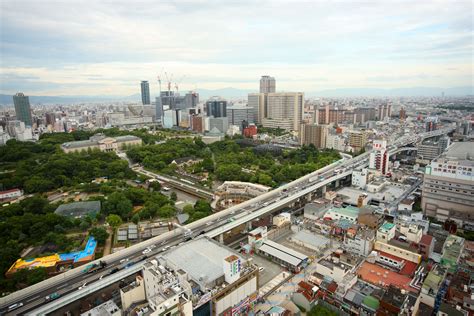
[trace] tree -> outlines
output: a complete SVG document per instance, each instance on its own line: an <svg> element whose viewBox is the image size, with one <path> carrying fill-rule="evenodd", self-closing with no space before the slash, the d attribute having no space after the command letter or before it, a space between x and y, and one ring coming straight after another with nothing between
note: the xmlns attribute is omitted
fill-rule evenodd
<svg viewBox="0 0 474 316"><path fill-rule="evenodd" d="M107 216L106 220L109 225L115 229L119 227L123 222L120 216L119 216L115 214L111 214Z"/></svg>
<svg viewBox="0 0 474 316"><path fill-rule="evenodd" d="M138 224L138 223L140 219L140 215L137 213L138 214L134 214L132 217L132 221L133 223Z"/></svg>
<svg viewBox="0 0 474 316"><path fill-rule="evenodd" d="M158 214L160 217L167 218L171 217L175 215L176 211L174 207L170 205L165 205L160 208Z"/></svg>
<svg viewBox="0 0 474 316"><path fill-rule="evenodd" d="M150 182L149 188L153 189L153 191L159 192L161 189L161 183L160 185L159 181L152 181L154 182Z"/></svg>
<svg viewBox="0 0 474 316"><path fill-rule="evenodd" d="M88 221L84 220L82 221L81 222L79 226L82 231L86 231L91 225Z"/></svg>
<svg viewBox="0 0 474 316"><path fill-rule="evenodd" d="M173 191L170 195L170 197L171 201L172 201L176 202L177 200L177 196L176 192Z"/></svg>
<svg viewBox="0 0 474 316"><path fill-rule="evenodd" d="M105 244L106 241L109 236L109 234L104 227L93 227L93 228L89 230L89 235L95 238L98 243L102 245Z"/></svg>
<svg viewBox="0 0 474 316"><path fill-rule="evenodd" d="M111 214L115 214L119 215L123 219L129 218L133 209L133 204L123 193L119 192L114 192L107 196L107 200L104 202L102 210L106 215Z"/></svg>

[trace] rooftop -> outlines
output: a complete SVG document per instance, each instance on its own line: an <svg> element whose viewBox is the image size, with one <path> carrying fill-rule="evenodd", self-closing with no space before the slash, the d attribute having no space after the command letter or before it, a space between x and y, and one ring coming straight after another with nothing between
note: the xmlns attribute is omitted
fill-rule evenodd
<svg viewBox="0 0 474 316"><path fill-rule="evenodd" d="M453 158L461 160L474 160L474 142L454 142L447 150L443 155L442 153L442 157L449 158Z"/></svg>
<svg viewBox="0 0 474 316"><path fill-rule="evenodd" d="M301 265L302 261L309 259L308 257L294 250L277 243L270 240L266 240L263 245L259 249L259 251L262 251L287 262L295 266Z"/></svg>
<svg viewBox="0 0 474 316"><path fill-rule="evenodd" d="M179 247L170 250L161 255L165 260L177 269L181 269L187 272L192 280L210 283L224 276L223 264L223 260L231 255L235 255L239 258L243 259L235 253L229 248L225 247L210 239L206 238L198 238L184 244Z"/></svg>
<svg viewBox="0 0 474 316"><path fill-rule="evenodd" d="M383 232L387 232L394 228L395 226L395 224L387 222L384 222L382 226L379 229L379 231Z"/></svg>
<svg viewBox="0 0 474 316"><path fill-rule="evenodd" d="M329 239L321 235L316 234L308 231L306 230L300 230L290 238L293 240L301 242L305 244L308 244L314 247L318 248L326 246L330 241Z"/></svg>
<svg viewBox="0 0 474 316"><path fill-rule="evenodd" d="M357 275L363 280L378 286L384 286L393 285L399 288L411 291L416 291L408 285L412 279L407 276L398 273L388 269L386 269L378 265L367 262L364 262L357 271Z"/></svg>

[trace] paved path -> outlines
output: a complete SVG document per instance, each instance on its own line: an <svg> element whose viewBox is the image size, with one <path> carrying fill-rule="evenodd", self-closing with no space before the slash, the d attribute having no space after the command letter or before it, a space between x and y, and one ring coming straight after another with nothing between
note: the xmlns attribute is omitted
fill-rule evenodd
<svg viewBox="0 0 474 316"><path fill-rule="evenodd" d="M112 240L113 236L113 232L111 228L109 227L108 226L107 231L109 234L109 236L106 241L104 247L103 256L109 255L111 252Z"/></svg>

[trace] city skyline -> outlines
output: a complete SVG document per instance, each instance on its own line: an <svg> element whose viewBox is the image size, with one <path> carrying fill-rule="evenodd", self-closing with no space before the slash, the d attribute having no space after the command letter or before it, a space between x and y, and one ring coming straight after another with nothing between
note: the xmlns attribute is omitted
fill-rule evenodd
<svg viewBox="0 0 474 316"><path fill-rule="evenodd" d="M309 3L263 2L255 10L247 3L163 3L143 2L141 6L133 7L124 2L111 4L91 2L87 4L22 1L4 1L1 5L1 80L0 93L12 95L19 91L32 95L130 95L138 93L137 82L148 79L152 96L158 93L157 76L165 72L172 73L175 81L184 76L179 90L236 88L258 90L258 79L263 75L275 76L280 91L319 91L327 89L392 89L418 87L472 87L472 3L467 1L452 3L445 1L412 3L404 1L350 3L345 1L330 4L321 2Z"/></svg>

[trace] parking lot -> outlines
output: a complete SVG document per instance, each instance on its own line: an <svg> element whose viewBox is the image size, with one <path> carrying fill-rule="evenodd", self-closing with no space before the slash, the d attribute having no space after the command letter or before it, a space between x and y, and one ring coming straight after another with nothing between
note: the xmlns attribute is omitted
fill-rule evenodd
<svg viewBox="0 0 474 316"><path fill-rule="evenodd" d="M247 255L246 258L252 258L253 262L260 267L263 267L263 271L259 271L259 287L262 286L271 280L280 273L285 270L284 268L277 264L272 262L265 258L255 254L251 255Z"/></svg>

